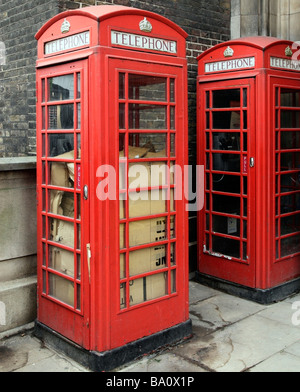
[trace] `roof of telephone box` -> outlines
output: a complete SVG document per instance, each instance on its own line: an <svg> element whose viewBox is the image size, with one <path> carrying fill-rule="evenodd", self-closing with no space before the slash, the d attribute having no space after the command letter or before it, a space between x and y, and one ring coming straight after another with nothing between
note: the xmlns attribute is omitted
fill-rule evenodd
<svg viewBox="0 0 300 392"><path fill-rule="evenodd" d="M100 22L106 19L114 17L120 15L139 15L153 18L160 21L165 24L169 25L171 27L184 37L186 38L188 35L182 28L170 20L158 14L148 11L140 9L125 6L109 5L102 5L98 6L90 6L68 11L63 12L55 16L47 22L44 25L38 32L35 37L39 39L44 32L54 23L58 20L65 18L72 15L80 15L89 17L96 20Z"/></svg>

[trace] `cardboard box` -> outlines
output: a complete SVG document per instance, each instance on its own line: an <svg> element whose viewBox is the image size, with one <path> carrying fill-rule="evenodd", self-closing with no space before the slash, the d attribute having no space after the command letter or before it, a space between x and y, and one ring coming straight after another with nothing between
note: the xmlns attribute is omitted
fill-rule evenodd
<svg viewBox="0 0 300 392"><path fill-rule="evenodd" d="M141 279L133 280L129 282L129 298L130 306L136 305L140 303L144 302L144 280L142 277ZM123 283L120 286L120 309L122 309L126 307L126 285L127 284Z"/></svg>
<svg viewBox="0 0 300 392"><path fill-rule="evenodd" d="M50 277L49 295L71 306L74 306L74 283L63 278L62 277L51 274Z"/></svg>
<svg viewBox="0 0 300 392"><path fill-rule="evenodd" d="M74 253L55 247L51 247L51 253L52 251L51 258L52 262L51 263L51 268L56 270L57 271L65 274L71 277L74 277Z"/></svg>
<svg viewBox="0 0 300 392"><path fill-rule="evenodd" d="M167 273L161 273L130 281L129 284L129 305L132 306L154 299L162 297L168 294ZM120 309L124 309L126 306L126 284L124 283L120 285Z"/></svg>
<svg viewBox="0 0 300 392"><path fill-rule="evenodd" d="M166 267L166 245L141 249L129 253L129 271L130 277L140 274L157 270Z"/></svg>

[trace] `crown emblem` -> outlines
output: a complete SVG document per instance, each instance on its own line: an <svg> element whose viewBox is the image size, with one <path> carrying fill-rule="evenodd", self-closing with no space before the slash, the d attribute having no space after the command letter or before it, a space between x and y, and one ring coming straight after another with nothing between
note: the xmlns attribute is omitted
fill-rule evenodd
<svg viewBox="0 0 300 392"><path fill-rule="evenodd" d="M139 23L140 29L142 31L151 33L149 32L151 32L153 27L152 26L150 22L148 21L146 17Z"/></svg>
<svg viewBox="0 0 300 392"><path fill-rule="evenodd" d="M234 54L234 50L228 46L226 50L224 52L224 57L232 57Z"/></svg>
<svg viewBox="0 0 300 392"><path fill-rule="evenodd" d="M289 45L285 50L285 55L289 57L292 57L293 55L292 49L291 49Z"/></svg>
<svg viewBox="0 0 300 392"><path fill-rule="evenodd" d="M66 17L63 22L61 27L61 31L62 33L66 33L70 31L71 23L70 25L69 21L67 21Z"/></svg>

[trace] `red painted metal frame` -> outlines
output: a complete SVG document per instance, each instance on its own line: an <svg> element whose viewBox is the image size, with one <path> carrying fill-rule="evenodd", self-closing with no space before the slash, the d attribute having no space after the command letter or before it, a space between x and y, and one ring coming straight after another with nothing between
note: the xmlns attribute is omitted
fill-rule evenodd
<svg viewBox="0 0 300 392"><path fill-rule="evenodd" d="M185 57L187 34L172 22L151 12L116 6L85 7L84 9L61 13L49 21L38 33L37 90L38 99L37 107L38 183L38 253L39 311L38 320L78 344L87 349L101 352L115 348L186 321L189 317L188 306L188 219L185 199L176 202L176 238L172 239L168 238L158 244L167 244L176 243L177 257L175 266L170 266L170 253L167 259L167 265L162 271L170 272L176 269L176 293L170 293L170 281L168 295L129 308L125 310L120 310L120 287L119 200L98 200L96 193L101 178L97 177L97 170L102 165L110 165L116 169L118 175L119 169L118 78L119 71L171 78L176 80L176 142L176 155L173 160L181 167L188 164L187 103L187 63ZM43 237L43 216L49 216L43 212L42 201L42 161L48 159L43 157L41 85L43 78L75 71L80 68L82 72L82 112L84 124L82 125L81 202L83 211L82 224L81 266L82 270L82 310L78 312L43 293L43 270L49 271L42 265ZM141 51L124 48L111 47L110 37L111 29L118 29L132 33L176 41L178 50L176 55ZM73 51L60 52L54 55L44 55L44 43L89 30L91 44ZM152 34L139 31L139 23L146 16L153 26ZM65 17L71 23L71 31L62 35L60 30ZM91 251L90 277L88 267L86 246L89 242ZM88 201L83 199L83 185L88 185L89 191ZM171 217L169 208L166 214L150 216L154 218L160 216ZM169 163L172 159L168 154L166 159L158 159ZM169 135L171 129L167 128L164 132ZM135 133L144 132L135 129ZM130 280L127 274L126 283ZM168 193L171 187L167 186ZM140 276L150 275L146 273Z"/></svg>
<svg viewBox="0 0 300 392"><path fill-rule="evenodd" d="M211 89L222 89L229 85L234 86L244 83L250 86L251 96L249 109L251 113L251 123L248 131L250 135L250 148L249 157L254 158L255 166L250 169L248 160L248 173L250 173L250 185L248 197L252 206L249 212L251 214L249 244L249 266L242 268L240 263L233 263L223 258L211 256L203 251L205 227L205 215L204 211L199 212L199 228L198 271L211 276L252 288L263 289L268 289L289 281L300 276L300 252L281 259L276 259L276 241L279 237L275 230L275 201L280 196L275 189L275 179L277 174L275 170L275 157L278 153L275 149L275 114L279 107L275 105L275 92L277 86L282 87L299 89L299 72L271 67L271 56L291 61L291 57L287 56L286 51L288 47L293 48L293 42L265 37L250 37L221 44L205 52L198 57L199 66L198 87L198 162L204 165L205 128L203 116L205 104L203 96L203 91ZM233 69L221 71L205 73L205 65L216 62L233 61L253 56L256 66L250 66L246 69ZM224 52L229 47L233 50L232 57L224 57Z"/></svg>

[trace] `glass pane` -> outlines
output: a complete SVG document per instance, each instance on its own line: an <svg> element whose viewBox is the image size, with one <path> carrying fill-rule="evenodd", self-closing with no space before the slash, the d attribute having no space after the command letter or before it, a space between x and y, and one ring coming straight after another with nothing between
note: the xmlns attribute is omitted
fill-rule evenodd
<svg viewBox="0 0 300 392"><path fill-rule="evenodd" d="M42 101L44 104L45 100L45 79L42 79Z"/></svg>
<svg viewBox="0 0 300 392"><path fill-rule="evenodd" d="M80 280L81 280L81 255L79 254L76 255L77 259L77 279Z"/></svg>
<svg viewBox="0 0 300 392"><path fill-rule="evenodd" d="M176 120L175 113L175 108L176 107L172 106L170 108L170 128L171 130L175 130L176 126L175 123L176 125L175 118Z"/></svg>
<svg viewBox="0 0 300 392"><path fill-rule="evenodd" d="M167 107L165 106L150 105L144 104L129 104L129 129L153 129L158 130L163 129L167 129Z"/></svg>
<svg viewBox="0 0 300 392"><path fill-rule="evenodd" d="M282 131L281 134L281 149L300 149L300 132L286 132Z"/></svg>
<svg viewBox="0 0 300 392"><path fill-rule="evenodd" d="M81 127L81 105L79 102L76 106L77 108L76 115L77 125L77 129L80 129Z"/></svg>
<svg viewBox="0 0 300 392"><path fill-rule="evenodd" d="M175 157L176 155L175 144L176 136L175 134L171 134L170 137L170 155L171 157Z"/></svg>
<svg viewBox="0 0 300 392"><path fill-rule="evenodd" d="M212 236L213 249L213 253L214 252L231 257L240 258L240 241L216 236Z"/></svg>
<svg viewBox="0 0 300 392"><path fill-rule="evenodd" d="M293 194L281 197L281 206L280 210L281 214L289 213L291 212L300 211L300 193L293 193ZM300 227L299 230L300 232Z"/></svg>
<svg viewBox="0 0 300 392"><path fill-rule="evenodd" d="M67 304L67 305L74 306L74 283L59 276L57 276L53 274L49 274L49 295Z"/></svg>
<svg viewBox="0 0 300 392"><path fill-rule="evenodd" d="M74 217L74 193L55 190L50 190L49 193L49 197L50 203L49 208L49 212L54 214L63 216L68 217Z"/></svg>
<svg viewBox="0 0 300 392"><path fill-rule="evenodd" d="M74 134L61 133L58 133L54 134L48 134L48 150L49 148L48 155L50 157L55 157L69 159L73 159L74 157ZM66 155L62 157L60 156L67 153L70 153Z"/></svg>
<svg viewBox="0 0 300 392"><path fill-rule="evenodd" d="M293 191L300 190L300 170L299 172L286 174L282 174L281 177L281 193L291 192Z"/></svg>
<svg viewBox="0 0 300 392"><path fill-rule="evenodd" d="M49 181L49 185L52 185L60 187L69 188L74 188L74 163L56 162L52 162L54 163L49 163L49 172L50 176Z"/></svg>
<svg viewBox="0 0 300 392"><path fill-rule="evenodd" d="M167 145L167 133L137 133L135 134L129 134L129 145L128 152L129 154L128 159L154 158L160 158L167 157L166 149Z"/></svg>
<svg viewBox="0 0 300 392"><path fill-rule="evenodd" d="M57 105L49 106L48 109L48 129L73 129L74 127L74 105L72 104L65 104L63 105Z"/></svg>
<svg viewBox="0 0 300 392"><path fill-rule="evenodd" d="M213 215L213 231L218 233L231 235L234 236L240 236L240 220L237 218L228 217L220 216Z"/></svg>
<svg viewBox="0 0 300 392"><path fill-rule="evenodd" d="M167 181L168 179L167 174L169 169L167 163L161 162L140 162L136 163L129 163L128 182L128 186L130 189L134 189L146 187L154 187L158 186L167 185ZM122 174L124 170L123 163L120 167L120 190L123 183Z"/></svg>
<svg viewBox="0 0 300 392"><path fill-rule="evenodd" d="M175 266L176 264L176 245L175 243L171 243L171 249L170 258L171 266Z"/></svg>
<svg viewBox="0 0 300 392"><path fill-rule="evenodd" d="M126 283L122 283L121 285L120 283L120 309L122 309L126 308Z"/></svg>
<svg viewBox="0 0 300 392"><path fill-rule="evenodd" d="M157 270L166 267L166 247L167 246L164 245L155 247L142 249L130 252L129 255L129 272L130 276L132 276Z"/></svg>
<svg viewBox="0 0 300 392"><path fill-rule="evenodd" d="M300 128L300 111L294 111L282 110L281 113L281 128Z"/></svg>
<svg viewBox="0 0 300 392"><path fill-rule="evenodd" d="M240 176L233 176L222 174L213 174L213 191L217 191L229 193L233 193L240 194L241 192L241 180Z"/></svg>
<svg viewBox="0 0 300 392"><path fill-rule="evenodd" d="M299 151L295 152L283 153L281 155L281 170L284 171L298 169L300 166L300 155Z"/></svg>
<svg viewBox="0 0 300 392"><path fill-rule="evenodd" d="M129 223L129 247L145 244L158 242L163 241L167 238L167 225L166 223L168 218L164 217L155 219L133 222Z"/></svg>
<svg viewBox="0 0 300 392"><path fill-rule="evenodd" d="M71 75L67 75L51 78L48 79L48 101L56 101L69 100L74 99L74 76L72 73Z"/></svg>
<svg viewBox="0 0 300 392"><path fill-rule="evenodd" d="M120 254L120 279L122 279L126 277L126 254Z"/></svg>
<svg viewBox="0 0 300 392"><path fill-rule="evenodd" d="M285 239L281 239L281 257L283 257L294 254L300 252L300 236L298 233L298 235L286 238Z"/></svg>
<svg viewBox="0 0 300 392"><path fill-rule="evenodd" d="M164 273L148 276L144 278L134 280L130 285L130 306L134 305L154 299L159 298L168 294L167 281L167 275L168 274Z"/></svg>
<svg viewBox="0 0 300 392"><path fill-rule="evenodd" d="M226 111L222 112L214 112L212 113L213 117L213 129L240 129L240 112L234 111Z"/></svg>
<svg viewBox="0 0 300 392"><path fill-rule="evenodd" d="M164 190L153 190L151 191L143 191L139 192L129 193L129 218L140 217L157 214L162 214L167 212L167 202L166 204L167 192Z"/></svg>
<svg viewBox="0 0 300 392"><path fill-rule="evenodd" d="M119 129L125 129L125 105L124 103L120 103L119 106Z"/></svg>
<svg viewBox="0 0 300 392"><path fill-rule="evenodd" d="M281 91L281 103L280 101L281 106L292 107L300 107L300 92L296 90L290 89L286 89L282 88Z"/></svg>
<svg viewBox="0 0 300 392"><path fill-rule="evenodd" d="M124 249L126 246L126 233L125 228L126 230L126 225L124 224L120 224L120 249Z"/></svg>
<svg viewBox="0 0 300 392"><path fill-rule="evenodd" d="M125 75L124 73L120 73L119 76L119 99L125 99Z"/></svg>
<svg viewBox="0 0 300 392"><path fill-rule="evenodd" d="M213 91L213 108L223 108L240 107L240 89L230 89L228 90L223 90Z"/></svg>
<svg viewBox="0 0 300 392"><path fill-rule="evenodd" d="M213 203L213 211L219 212L228 213L235 215L240 215L240 198L238 197L227 196L221 195L212 195Z"/></svg>
<svg viewBox="0 0 300 392"><path fill-rule="evenodd" d="M81 135L79 132L76 136L77 140L77 159L81 159Z"/></svg>
<svg viewBox="0 0 300 392"><path fill-rule="evenodd" d="M77 298L76 309L80 311L81 309L81 286L79 285L77 285Z"/></svg>
<svg viewBox="0 0 300 392"><path fill-rule="evenodd" d="M77 73L77 93L76 98L79 99L81 98L81 74L79 73Z"/></svg>
<svg viewBox="0 0 300 392"><path fill-rule="evenodd" d="M215 153L217 154L213 154L213 170L220 171L236 172L240 172L240 155L234 154L223 154Z"/></svg>
<svg viewBox="0 0 300 392"><path fill-rule="evenodd" d="M213 149L216 150L226 150L237 151L241 151L240 138L240 133L232 133L228 132L224 133L213 133Z"/></svg>
<svg viewBox="0 0 300 392"><path fill-rule="evenodd" d="M156 77L152 76L142 75L135 75L131 74L129 77L129 99L138 100L156 101L165 102L167 99L167 78Z"/></svg>
<svg viewBox="0 0 300 392"><path fill-rule="evenodd" d="M170 81L170 102L175 102L175 81L176 80L172 79Z"/></svg>
<svg viewBox="0 0 300 392"><path fill-rule="evenodd" d="M176 270L172 270L171 273L171 293L175 293L176 291Z"/></svg>
<svg viewBox="0 0 300 392"><path fill-rule="evenodd" d="M45 123L46 119L46 111L45 107L42 107L42 129L45 130L46 128L46 121Z"/></svg>
<svg viewBox="0 0 300 392"><path fill-rule="evenodd" d="M52 218L49 218L49 240L60 244L66 246L73 248L74 248L74 223Z"/></svg>
<svg viewBox="0 0 300 392"><path fill-rule="evenodd" d="M300 231L300 214L297 214L286 217L282 217L281 220L281 235L285 235L295 233Z"/></svg>
<svg viewBox="0 0 300 392"><path fill-rule="evenodd" d="M49 246L49 268L51 268L59 272L74 278L74 256L73 252L70 252L63 249L52 246Z"/></svg>

